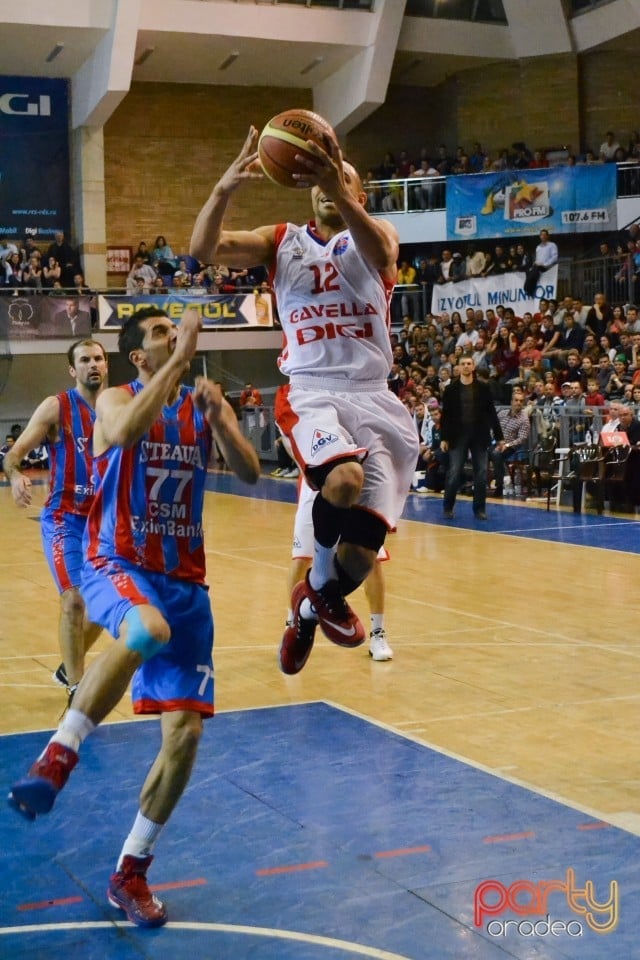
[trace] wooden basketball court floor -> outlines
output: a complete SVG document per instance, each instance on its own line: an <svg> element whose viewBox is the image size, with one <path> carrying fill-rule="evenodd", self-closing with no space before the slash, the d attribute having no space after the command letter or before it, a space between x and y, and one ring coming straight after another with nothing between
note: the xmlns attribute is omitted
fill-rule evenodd
<svg viewBox="0 0 640 960"><path fill-rule="evenodd" d="M105 902L106 880L137 808L137 791L157 746L157 721L133 719L126 699L84 746L80 766L50 815L30 824L0 808L0 958L214 957L218 960L334 960L361 955L389 960L640 957L640 722L640 651L637 638L640 529L636 519L489 502L487 523L474 521L469 501L459 499L454 522L443 521L440 498L410 495L387 565L387 627L396 656L390 663L372 663L365 647L347 652L320 638L302 674L285 678L277 668L296 484L265 477L251 490L225 474L212 474L206 509L207 552L216 628L216 717L207 724L193 780L159 842L150 878L169 905L170 924L158 932L135 929ZM56 645L57 598L41 550L37 517L45 486L37 487L35 508L19 513L5 484L0 489L3 552L0 560L0 765L7 789L40 751L65 702L49 677L59 661ZM361 590L352 601L365 619L367 603Z"/></svg>

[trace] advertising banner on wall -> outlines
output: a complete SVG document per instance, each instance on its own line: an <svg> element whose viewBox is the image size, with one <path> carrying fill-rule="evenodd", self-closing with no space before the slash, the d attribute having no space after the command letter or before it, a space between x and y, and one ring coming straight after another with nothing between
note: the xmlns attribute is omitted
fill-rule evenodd
<svg viewBox="0 0 640 960"><path fill-rule="evenodd" d="M0 329L9 340L63 338L72 339L91 335L91 298L79 296L44 296L36 294L20 296L0 296Z"/></svg>
<svg viewBox="0 0 640 960"><path fill-rule="evenodd" d="M68 81L57 79L0 76L0 234L12 239L28 236L51 237L60 229L69 235L70 219Z"/></svg>
<svg viewBox="0 0 640 960"><path fill-rule="evenodd" d="M454 240L534 235L544 228L554 233L615 231L617 227L616 181L617 169L615 163L572 167L561 166L541 169L510 170L488 174L447 177L447 239Z"/></svg>
<svg viewBox="0 0 640 960"><path fill-rule="evenodd" d="M194 306L201 312L203 329L222 328L226 329L253 326L273 327L272 305L270 297L262 294L222 294L198 296L182 295L172 293L163 295L133 296L112 296L100 295L98 299L99 325L101 329L120 328L124 320L143 307L154 306L164 309L172 321L178 324L185 309L190 306Z"/></svg>
<svg viewBox="0 0 640 960"><path fill-rule="evenodd" d="M540 298L555 298L556 294L558 268L556 264L541 275L534 297L528 297L525 293L523 287L526 274L522 272L514 272L487 278L477 278L433 286L431 312L435 315L457 311L462 313L469 307L484 311L488 308L494 309L498 306L511 307L517 316L521 316L526 312L534 313L538 308Z"/></svg>

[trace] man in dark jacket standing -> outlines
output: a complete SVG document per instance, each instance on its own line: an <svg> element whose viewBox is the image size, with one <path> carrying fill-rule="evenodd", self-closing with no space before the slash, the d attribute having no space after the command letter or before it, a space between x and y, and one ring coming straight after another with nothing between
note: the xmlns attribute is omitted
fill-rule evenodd
<svg viewBox="0 0 640 960"><path fill-rule="evenodd" d="M503 434L488 384L476 378L474 360L464 355L459 362L460 377L446 387L442 398L441 449L450 454L444 493L444 519L452 519L456 495L460 482L467 453L471 453L473 476L473 511L476 519L486 520L485 510L487 483L488 449L492 431L499 450L503 444Z"/></svg>

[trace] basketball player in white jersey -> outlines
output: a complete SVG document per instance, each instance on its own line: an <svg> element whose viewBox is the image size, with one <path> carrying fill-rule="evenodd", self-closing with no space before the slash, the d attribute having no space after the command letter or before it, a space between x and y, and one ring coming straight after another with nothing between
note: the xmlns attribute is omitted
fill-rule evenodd
<svg viewBox="0 0 640 960"><path fill-rule="evenodd" d="M240 152L217 183L195 222L190 253L204 262L229 262L239 267L268 266L286 343L279 360L280 371L290 379L276 406L276 420L309 484L319 491L313 503L314 553L311 570L292 592L293 624L284 631L280 651L280 667L287 675L299 672L309 658L318 622L325 635L339 646L356 647L365 640L365 629L344 598L367 577L387 533L394 528L405 504L419 449L412 417L386 384L392 360L389 336L389 302L396 277L399 246L396 229L387 221L370 217L365 210L366 196L359 176L334 143L328 152L309 141L306 146L314 159L296 158L309 171L297 179L310 186L314 220L302 227L289 223L244 230L225 230L223 220L232 194L244 183L261 177L257 156L258 131L252 127Z"/></svg>

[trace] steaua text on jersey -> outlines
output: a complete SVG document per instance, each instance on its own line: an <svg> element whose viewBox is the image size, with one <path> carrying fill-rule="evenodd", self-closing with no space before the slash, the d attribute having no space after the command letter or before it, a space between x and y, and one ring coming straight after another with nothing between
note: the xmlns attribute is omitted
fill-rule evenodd
<svg viewBox="0 0 640 960"><path fill-rule="evenodd" d="M288 376L307 375L338 379L386 381L392 362L389 334L390 322L389 306L393 285L382 278L380 272L368 266L360 254L349 231L345 229L325 242L315 231L313 225L299 226L288 223L276 227L276 262L272 277L280 321L287 341L279 360L279 369Z"/></svg>
<svg viewBox="0 0 640 960"><path fill-rule="evenodd" d="M97 565L112 559L121 558L146 569L182 579L203 583L205 576L205 562L202 520L206 474L211 448L211 430L203 414L194 404L192 388L181 387L179 397L173 405L165 407L149 431L132 448L110 447L94 461L98 482L94 503L89 515L84 543L87 559ZM138 380L122 387L134 395L144 388Z"/></svg>
<svg viewBox="0 0 640 960"><path fill-rule="evenodd" d="M94 485L91 446L96 411L86 402L77 389L73 388L56 396L59 406L59 420L58 439L53 443L48 443L50 471L50 492L44 508L51 515L69 513L84 516L88 514L94 495Z"/></svg>

